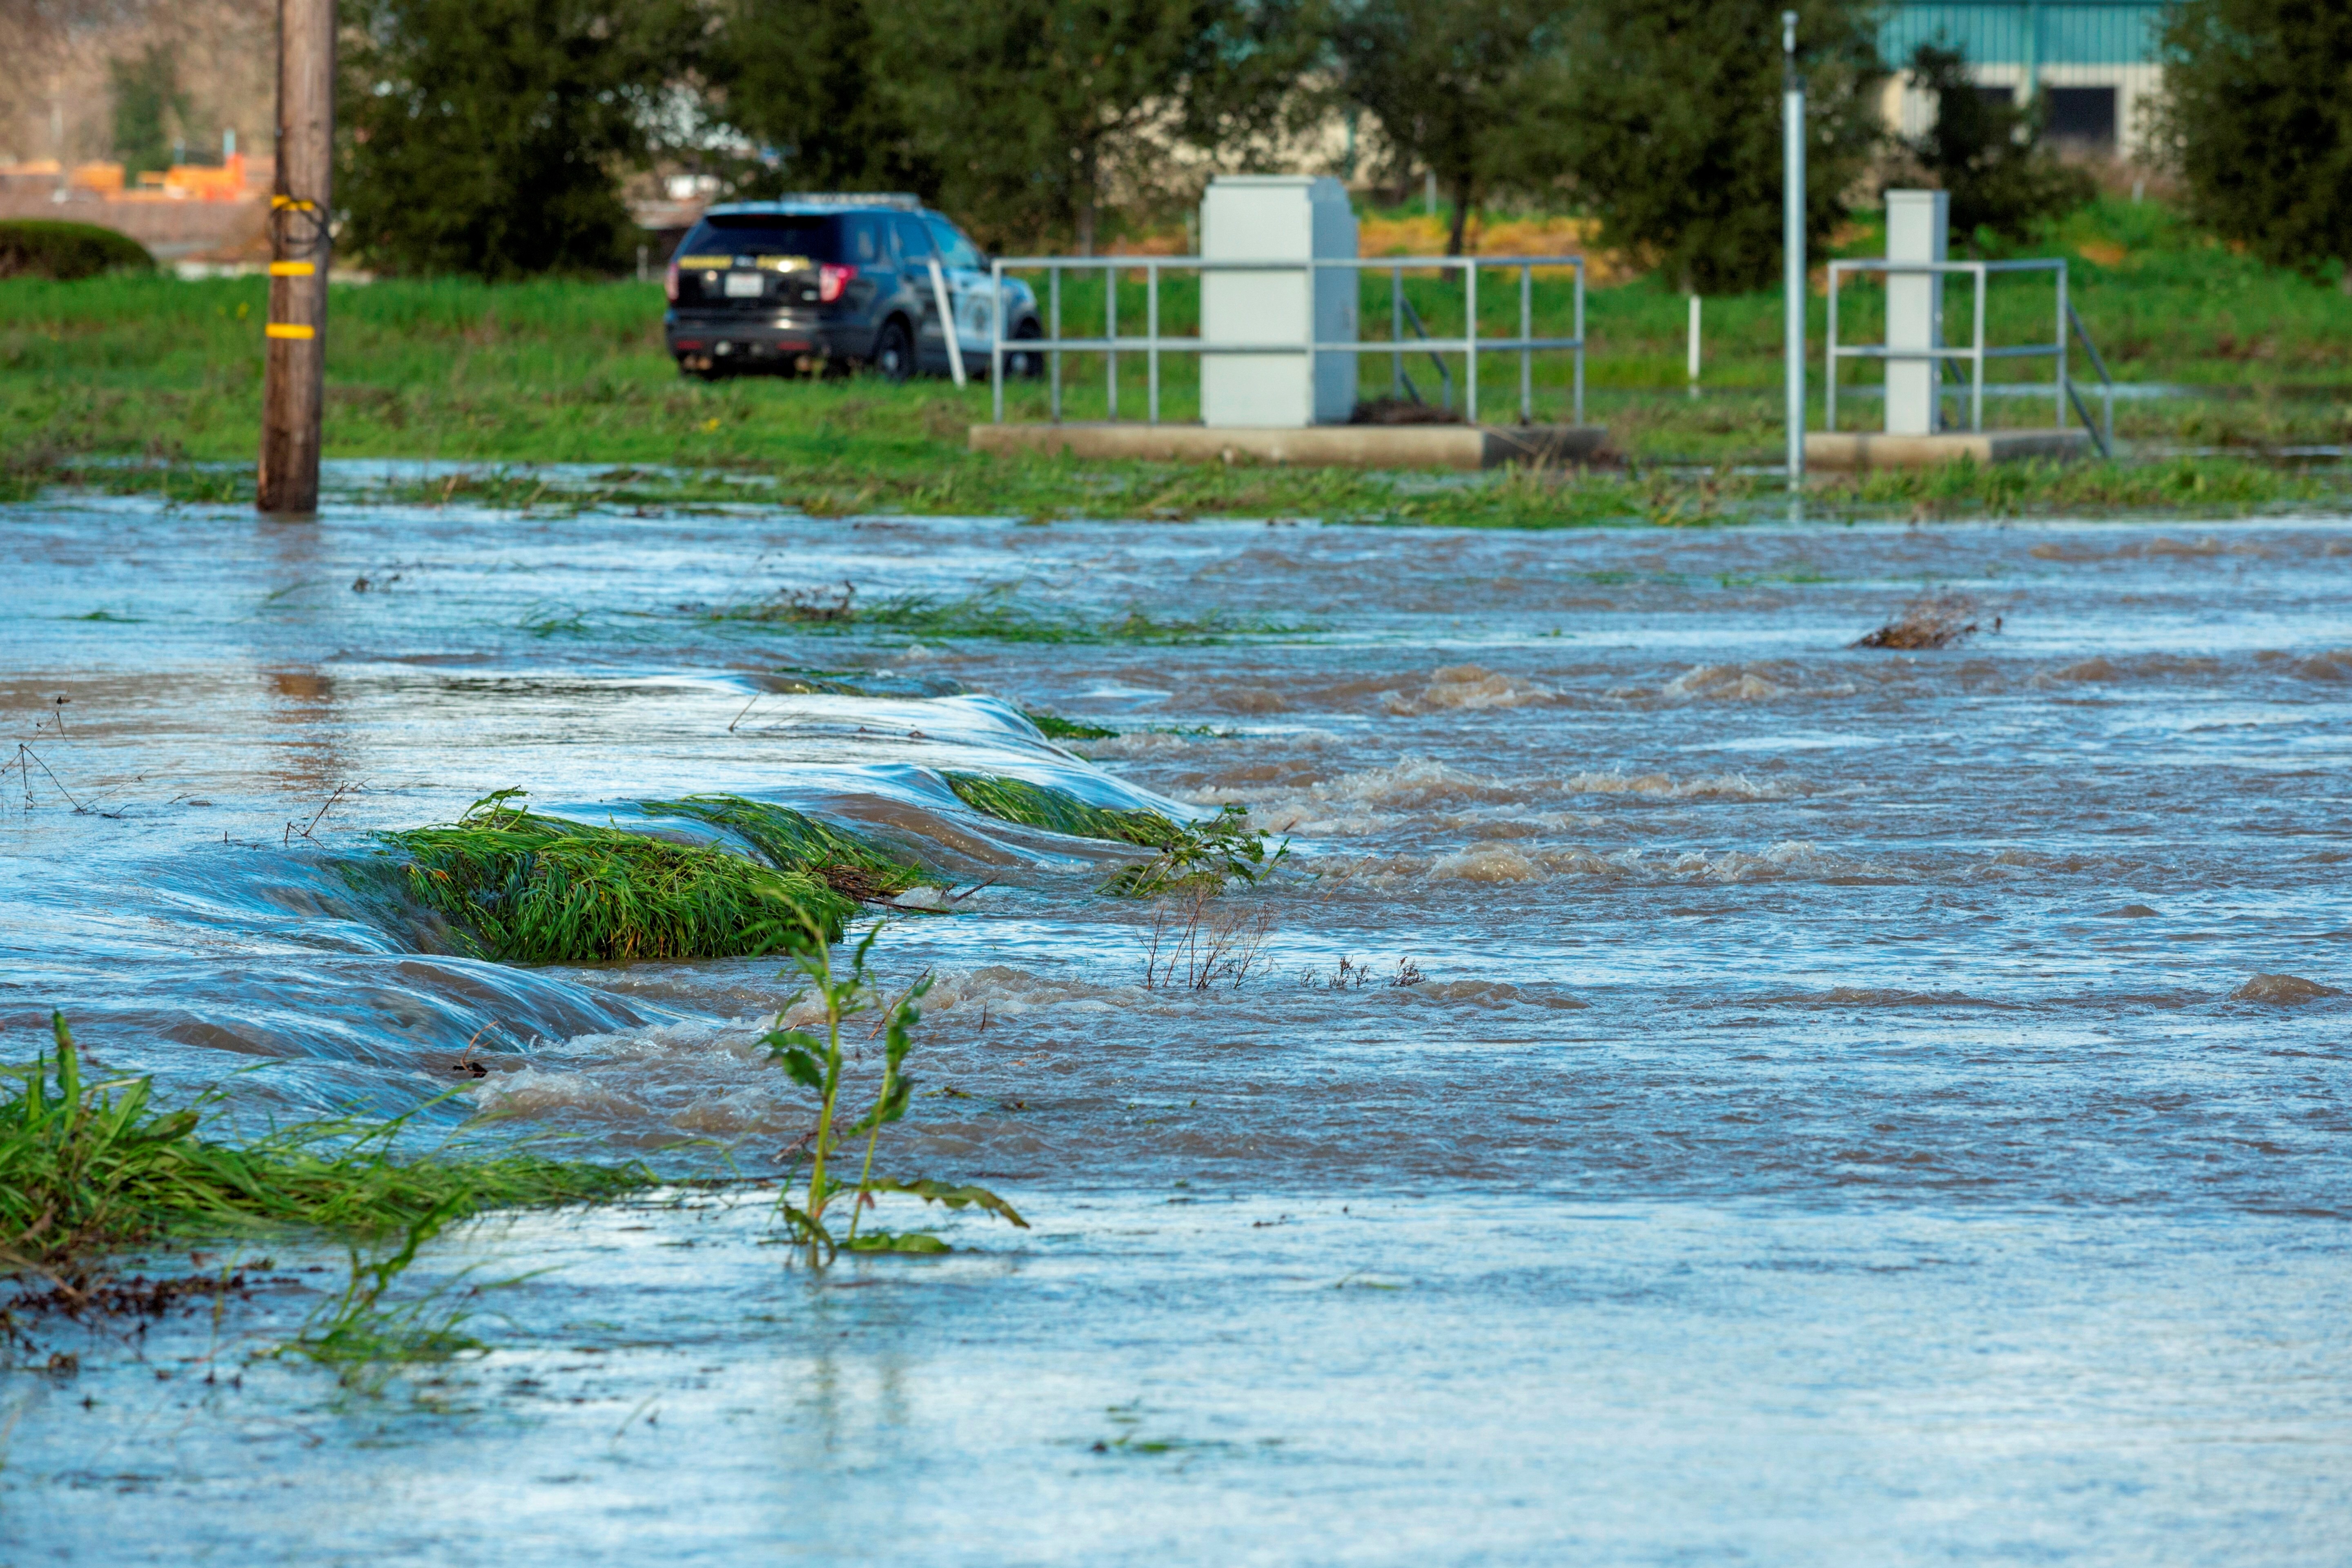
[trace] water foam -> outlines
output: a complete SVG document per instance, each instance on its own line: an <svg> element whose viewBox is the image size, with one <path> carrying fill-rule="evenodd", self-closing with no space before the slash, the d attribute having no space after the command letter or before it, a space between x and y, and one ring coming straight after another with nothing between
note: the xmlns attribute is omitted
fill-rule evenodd
<svg viewBox="0 0 2352 1568"><path fill-rule="evenodd" d="M1551 688L1472 664L1436 668L1420 694L1391 693L1383 700L1383 707L1393 715L1411 716L1442 711L1510 709L1555 699L1559 694Z"/></svg>

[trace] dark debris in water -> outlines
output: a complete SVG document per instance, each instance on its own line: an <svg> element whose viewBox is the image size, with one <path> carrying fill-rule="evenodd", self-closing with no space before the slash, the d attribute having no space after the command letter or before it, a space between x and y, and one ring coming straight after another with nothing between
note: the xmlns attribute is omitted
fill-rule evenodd
<svg viewBox="0 0 2352 1568"><path fill-rule="evenodd" d="M1901 650L1926 650L1944 648L1958 644L1979 630L1980 607L1973 596L1961 593L1946 591L1924 594L1907 604L1894 620L1857 640L1852 647ZM1993 617L1992 630L2000 631L2000 616Z"/></svg>
<svg viewBox="0 0 2352 1568"><path fill-rule="evenodd" d="M2260 973L2252 976L2230 994L2230 1000L2280 1005L2297 1005L2325 997L2347 994L2343 988L2328 985L2299 976L2283 973Z"/></svg>

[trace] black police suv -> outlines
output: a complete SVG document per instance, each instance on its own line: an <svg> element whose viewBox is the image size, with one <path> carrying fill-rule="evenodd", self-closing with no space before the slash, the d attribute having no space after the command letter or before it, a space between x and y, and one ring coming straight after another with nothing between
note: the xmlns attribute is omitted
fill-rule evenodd
<svg viewBox="0 0 2352 1568"><path fill-rule="evenodd" d="M867 368L894 382L918 373L949 373L948 330L952 331L971 376L986 378L998 301L987 258L950 221L911 196L845 194L795 195L773 202L714 206L685 235L667 269L665 342L684 374L709 379L741 373L810 374ZM1041 332L1034 290L1007 278L1002 300L1007 340L1035 340ZM1028 350L1007 354L1008 374L1037 374L1044 356Z"/></svg>

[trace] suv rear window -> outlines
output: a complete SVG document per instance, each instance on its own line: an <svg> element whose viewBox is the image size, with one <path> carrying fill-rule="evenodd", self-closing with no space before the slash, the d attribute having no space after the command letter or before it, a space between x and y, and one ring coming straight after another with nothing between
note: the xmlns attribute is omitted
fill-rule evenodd
<svg viewBox="0 0 2352 1568"><path fill-rule="evenodd" d="M687 237L677 251L682 263L692 265L688 258L793 257L817 263L874 260L872 237L857 220L836 215L740 214L707 216Z"/></svg>

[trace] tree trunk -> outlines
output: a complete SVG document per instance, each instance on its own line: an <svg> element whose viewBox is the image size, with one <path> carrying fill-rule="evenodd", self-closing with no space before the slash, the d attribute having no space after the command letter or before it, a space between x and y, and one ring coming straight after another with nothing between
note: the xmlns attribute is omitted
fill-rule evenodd
<svg viewBox="0 0 2352 1568"><path fill-rule="evenodd" d="M1083 257L1091 257L1095 254L1097 205L1098 159L1096 145L1090 141L1084 145L1079 155L1079 186L1076 216L1076 253Z"/></svg>
<svg viewBox="0 0 2352 1568"><path fill-rule="evenodd" d="M1453 182L1454 206L1446 255L1460 257L1464 252L1466 221L1471 209L1473 181L1469 175L1464 175Z"/></svg>

